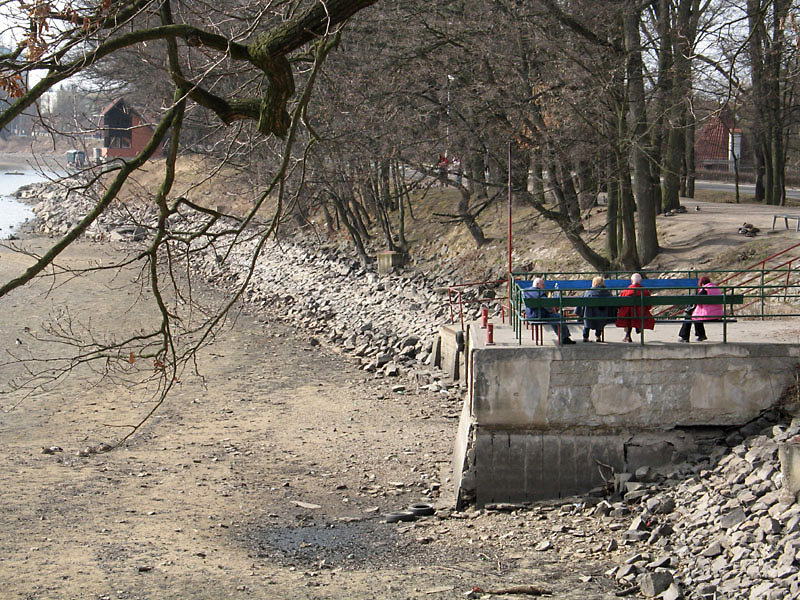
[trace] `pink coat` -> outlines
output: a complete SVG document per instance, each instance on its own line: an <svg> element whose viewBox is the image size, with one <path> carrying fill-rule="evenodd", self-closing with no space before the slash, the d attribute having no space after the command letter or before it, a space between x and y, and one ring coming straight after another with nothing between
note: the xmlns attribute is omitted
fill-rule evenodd
<svg viewBox="0 0 800 600"><path fill-rule="evenodd" d="M693 320L712 320L720 318L724 315L724 307L722 304L704 305L701 304L696 306L696 307L692 314ZM722 293L720 289L713 283L706 283L702 289L709 295L721 295Z"/></svg>

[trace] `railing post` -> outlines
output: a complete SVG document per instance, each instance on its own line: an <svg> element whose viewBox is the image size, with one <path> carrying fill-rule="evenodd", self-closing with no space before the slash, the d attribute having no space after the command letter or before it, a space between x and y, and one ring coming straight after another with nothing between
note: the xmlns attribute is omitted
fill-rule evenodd
<svg viewBox="0 0 800 600"><path fill-rule="evenodd" d="M463 332L465 328L464 326L463 303L463 294L461 290L460 289L458 293L459 305L460 321L461 325L461 329Z"/></svg>
<svg viewBox="0 0 800 600"><path fill-rule="evenodd" d="M645 322L644 297L644 292L643 288L640 292L640 344L644 346L644 326Z"/></svg>
<svg viewBox="0 0 800 600"><path fill-rule="evenodd" d="M786 279L784 290L784 299L783 297L784 302L786 302L789 283L790 283L790 277L792 262L794 261L789 261L787 268Z"/></svg>
<svg viewBox="0 0 800 600"><path fill-rule="evenodd" d="M760 296L760 316L761 320L765 319L764 315L765 313L765 297L764 293L765 279L765 266L766 265L762 264L761 271Z"/></svg>
<svg viewBox="0 0 800 600"><path fill-rule="evenodd" d="M727 293L725 288L723 286L722 290L723 300L723 343L726 344L727 342Z"/></svg>
<svg viewBox="0 0 800 600"><path fill-rule="evenodd" d="M454 320L453 308L452 289L453 288L448 287L448 298L450 317L450 323L452 324Z"/></svg>

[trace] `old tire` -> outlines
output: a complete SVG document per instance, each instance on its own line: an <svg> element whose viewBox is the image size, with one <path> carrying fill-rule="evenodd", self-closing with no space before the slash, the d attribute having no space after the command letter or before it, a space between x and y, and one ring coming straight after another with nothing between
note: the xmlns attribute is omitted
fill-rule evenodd
<svg viewBox="0 0 800 600"><path fill-rule="evenodd" d="M408 511L412 513L417 516L429 516L434 514L435 512L433 505L426 503L416 503L409 506Z"/></svg>
<svg viewBox="0 0 800 600"><path fill-rule="evenodd" d="M399 511L395 512L386 513L385 518L386 522L389 523L404 521L413 521L417 515L410 511Z"/></svg>

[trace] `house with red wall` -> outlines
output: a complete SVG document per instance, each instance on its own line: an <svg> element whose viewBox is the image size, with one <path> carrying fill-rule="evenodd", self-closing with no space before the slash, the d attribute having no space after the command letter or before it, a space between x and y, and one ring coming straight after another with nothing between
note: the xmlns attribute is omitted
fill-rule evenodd
<svg viewBox="0 0 800 600"><path fill-rule="evenodd" d="M735 160L739 163L739 168L752 166L752 153L740 128L734 127L733 119L729 111L724 110L711 116L701 130L695 143L695 166L697 170L706 170L732 172L735 170Z"/></svg>
<svg viewBox="0 0 800 600"><path fill-rule="evenodd" d="M116 158L131 158L140 153L153 136L153 128L147 125L139 113L120 98L107 105L100 114L100 121L99 125L103 140L103 144L100 150L101 157L105 159ZM154 155L160 154L162 148L160 144Z"/></svg>

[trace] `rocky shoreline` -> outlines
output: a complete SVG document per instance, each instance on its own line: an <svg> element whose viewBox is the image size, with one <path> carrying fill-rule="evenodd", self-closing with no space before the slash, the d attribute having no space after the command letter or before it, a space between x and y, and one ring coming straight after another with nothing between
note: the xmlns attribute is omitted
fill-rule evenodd
<svg viewBox="0 0 800 600"><path fill-rule="evenodd" d="M461 383L450 381L435 367L439 327L449 321L447 286L450 282L432 272L424 274L410 268L388 275L378 275L375 263L365 267L346 246L333 244L322 245L297 237L268 242L257 260L243 296L250 305L309 332L311 345L324 342L357 359L364 371L387 377L408 376L415 384L433 390L461 394ZM31 204L37 220L31 225L36 232L48 235L62 235L73 227L93 207L93 202L61 184L43 183L23 187L16 193L19 201ZM129 211L113 207L88 228L85 237L92 240L126 245L146 240L149 226L155 225L155 213L142 209ZM195 274L212 285L231 290L246 279L257 241L250 240L237 243L222 266L210 249L193 267ZM465 318L479 317L480 307L473 304Z"/></svg>
<svg viewBox="0 0 800 600"><path fill-rule="evenodd" d="M561 501L557 526L550 537L543 537L532 550L543 553L561 543L564 534L593 523L598 533L588 551L595 557L603 553L618 564L604 574L615 583L617 596L702 599L737 598L781 600L800 597L800 506L794 497L784 492L778 446L800 435L800 421L775 412L728 434L708 457L695 457L668 470L641 469L633 474L616 473L605 498L594 496ZM379 377L397 377L400 392L404 376L423 388L457 397L464 391L435 368L437 327L447 320L445 278L408 269L388 276L379 275L370 267L365 267L344 247L294 239L268 244L257 262L244 296L252 305L309 332L309 344L328 343L358 361L362 369ZM91 203L51 185L34 185L18 194L20 200L35 204L38 232L51 235L63 233L84 215ZM195 266L195 273L217 286L229 289L245 279L255 241L239 244L223 268L211 253ZM130 225L130 216L112 211L86 233L91 240L128 244L144 239L153 217L143 213L134 215L136 226ZM439 519L487 517L494 513L536 514L540 506L494 506L470 513L439 512ZM473 589L473 598L485 594Z"/></svg>

